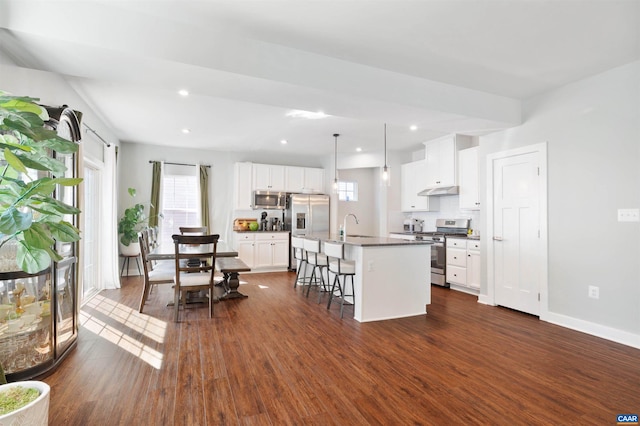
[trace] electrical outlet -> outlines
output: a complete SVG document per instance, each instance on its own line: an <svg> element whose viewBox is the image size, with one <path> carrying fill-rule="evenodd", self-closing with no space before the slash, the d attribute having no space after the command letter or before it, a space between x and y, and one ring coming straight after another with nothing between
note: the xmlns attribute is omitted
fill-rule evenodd
<svg viewBox="0 0 640 426"><path fill-rule="evenodd" d="M640 209L618 209L618 222L639 222L640 220Z"/></svg>
<svg viewBox="0 0 640 426"><path fill-rule="evenodd" d="M599 299L599 287L593 286L589 286L588 289L588 296L591 298L595 299Z"/></svg>
<svg viewBox="0 0 640 426"><path fill-rule="evenodd" d="M374 263L371 259L369 262L368 260L367 271L373 271L373 267Z"/></svg>

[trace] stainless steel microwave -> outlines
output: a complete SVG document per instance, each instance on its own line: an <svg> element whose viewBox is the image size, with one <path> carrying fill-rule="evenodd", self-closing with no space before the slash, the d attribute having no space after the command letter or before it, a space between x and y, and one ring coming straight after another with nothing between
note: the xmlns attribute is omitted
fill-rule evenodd
<svg viewBox="0 0 640 426"><path fill-rule="evenodd" d="M286 209L287 201L287 194L284 192L258 191L254 191L253 194L253 204L252 202L253 209Z"/></svg>

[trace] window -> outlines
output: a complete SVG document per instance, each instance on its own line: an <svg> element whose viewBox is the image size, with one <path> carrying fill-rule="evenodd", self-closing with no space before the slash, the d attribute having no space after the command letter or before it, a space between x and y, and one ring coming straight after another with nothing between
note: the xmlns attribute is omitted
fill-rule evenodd
<svg viewBox="0 0 640 426"><path fill-rule="evenodd" d="M198 190L199 186L195 175L176 175L164 174L162 182L162 211L163 219L160 220L161 226L161 234L160 236L162 244L173 244L171 236L179 231L179 227L184 226L200 226L199 201Z"/></svg>
<svg viewBox="0 0 640 426"><path fill-rule="evenodd" d="M358 187L357 182L352 182L338 181L338 197L340 201L358 201Z"/></svg>

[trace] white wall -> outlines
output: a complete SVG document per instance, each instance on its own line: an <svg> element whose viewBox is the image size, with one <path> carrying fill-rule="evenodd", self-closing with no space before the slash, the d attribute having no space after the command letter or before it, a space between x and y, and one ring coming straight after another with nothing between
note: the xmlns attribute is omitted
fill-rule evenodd
<svg viewBox="0 0 640 426"><path fill-rule="evenodd" d="M380 191L378 180L380 168L359 168L355 169L340 170L340 180L345 181L358 182L358 201L339 201L337 217L338 222L331 232L335 232L343 224L345 215L351 213L355 214L359 221L358 225L353 218L347 218L347 228L348 234L369 235L378 235L379 221L379 216L377 206L377 195Z"/></svg>
<svg viewBox="0 0 640 426"><path fill-rule="evenodd" d="M486 193L486 156L491 153L542 142L548 142L548 245L549 260L548 271L549 310L555 322L609 337L619 334L618 339L640 347L640 223L617 223L617 208L640 208L640 61L579 81L524 102L524 125L480 138L480 172L482 193ZM588 298L587 288L591 285L600 287L600 296L598 300ZM487 294L486 264L483 270L482 294Z"/></svg>

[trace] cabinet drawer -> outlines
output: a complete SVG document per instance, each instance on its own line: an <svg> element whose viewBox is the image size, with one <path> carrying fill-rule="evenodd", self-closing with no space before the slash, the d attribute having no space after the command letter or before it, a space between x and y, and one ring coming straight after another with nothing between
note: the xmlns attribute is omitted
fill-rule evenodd
<svg viewBox="0 0 640 426"><path fill-rule="evenodd" d="M286 232L277 232L273 233L269 232L263 232L254 234L255 236L255 241L276 240L288 240L288 233Z"/></svg>
<svg viewBox="0 0 640 426"><path fill-rule="evenodd" d="M462 267L466 267L466 260L467 254L465 249L447 248L446 257L447 269L450 265Z"/></svg>
<svg viewBox="0 0 640 426"><path fill-rule="evenodd" d="M448 265L446 269L446 280L448 283L452 283L466 286L466 268L455 266L450 266Z"/></svg>
<svg viewBox="0 0 640 426"><path fill-rule="evenodd" d="M471 251L480 251L480 241L478 240L468 240L467 243L467 249Z"/></svg>
<svg viewBox="0 0 640 426"><path fill-rule="evenodd" d="M467 246L467 241L466 239L454 238L446 238L446 246L449 247L458 248L466 250Z"/></svg>
<svg viewBox="0 0 640 426"><path fill-rule="evenodd" d="M237 241L253 241L254 239L254 234L244 233L237 233Z"/></svg>

